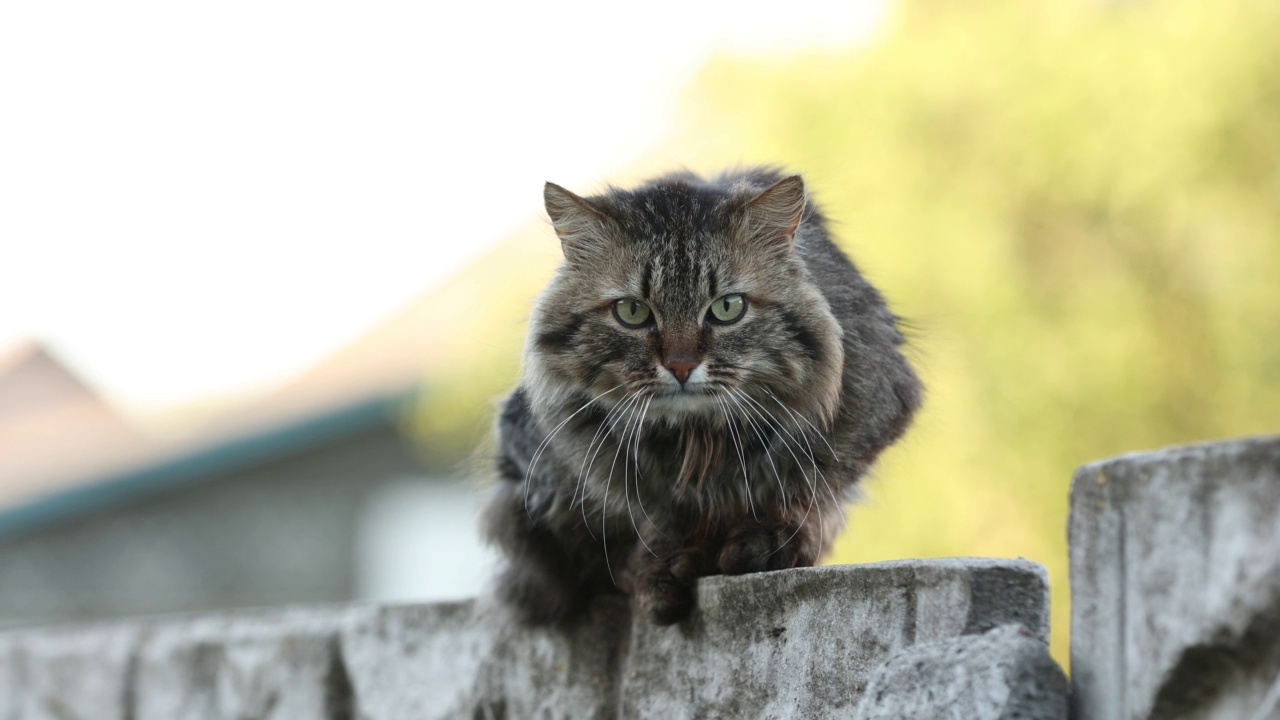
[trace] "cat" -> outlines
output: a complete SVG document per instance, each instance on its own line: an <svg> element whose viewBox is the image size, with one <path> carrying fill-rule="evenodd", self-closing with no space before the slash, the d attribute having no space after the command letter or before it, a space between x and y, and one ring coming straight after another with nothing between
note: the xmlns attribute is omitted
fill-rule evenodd
<svg viewBox="0 0 1280 720"><path fill-rule="evenodd" d="M756 167L704 179L687 172L663 176L630 190L614 189L584 198L550 182L544 188L545 207L563 249L563 263L533 309L520 384L503 402L498 420L498 481L483 513L484 533L506 556L496 591L530 625L565 625L581 618L594 594L623 592L658 625L679 622L691 612L697 578L814 565L843 526L845 506L877 455L904 433L921 402L922 384L901 351L905 339L884 300L830 239L823 216L809 199L801 176Z"/></svg>

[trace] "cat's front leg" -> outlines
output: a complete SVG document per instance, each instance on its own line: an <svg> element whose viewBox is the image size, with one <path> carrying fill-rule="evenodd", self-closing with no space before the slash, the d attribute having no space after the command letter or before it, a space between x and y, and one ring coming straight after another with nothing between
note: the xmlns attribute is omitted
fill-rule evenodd
<svg viewBox="0 0 1280 720"><path fill-rule="evenodd" d="M654 533L636 544L628 564L631 576L631 590L638 608L658 625L669 625L679 622L688 616L694 606L696 582L699 577L714 571L714 566L704 549L684 538L675 539Z"/></svg>

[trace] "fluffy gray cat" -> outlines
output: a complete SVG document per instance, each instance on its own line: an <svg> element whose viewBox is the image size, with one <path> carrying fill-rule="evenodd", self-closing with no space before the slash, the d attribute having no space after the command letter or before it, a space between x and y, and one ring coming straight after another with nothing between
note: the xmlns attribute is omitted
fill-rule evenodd
<svg viewBox="0 0 1280 720"><path fill-rule="evenodd" d="M655 622L666 624L684 619L692 607L696 578L813 565L844 524L844 506L878 454L903 434L920 402L922 385L899 349L904 340L883 299L830 240L824 219L807 197L802 177L756 168L704 179L685 173L661 177L632 190L613 189L586 199L548 182L543 195L566 259L533 310L521 384L505 401L499 421L499 482L484 514L485 533L507 556L497 590L530 624L563 624L580 617L594 593L625 591Z"/></svg>

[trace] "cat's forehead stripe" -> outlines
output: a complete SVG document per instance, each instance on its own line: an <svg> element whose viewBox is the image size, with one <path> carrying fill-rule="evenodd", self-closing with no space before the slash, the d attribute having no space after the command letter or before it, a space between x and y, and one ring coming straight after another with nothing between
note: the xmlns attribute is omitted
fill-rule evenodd
<svg viewBox="0 0 1280 720"><path fill-rule="evenodd" d="M703 248L696 250L686 246L693 244L670 238L663 248L668 252L657 252L646 259L639 275L640 297L653 300L660 295L669 300L674 296L691 300L704 296L717 297L724 280L721 273L724 269L714 256L709 256L703 243L698 243Z"/></svg>
<svg viewBox="0 0 1280 720"><path fill-rule="evenodd" d="M682 294L699 279L696 262L685 250L681 242L670 238L662 245L662 251L656 254L651 262L654 270L651 280L651 290L660 295Z"/></svg>

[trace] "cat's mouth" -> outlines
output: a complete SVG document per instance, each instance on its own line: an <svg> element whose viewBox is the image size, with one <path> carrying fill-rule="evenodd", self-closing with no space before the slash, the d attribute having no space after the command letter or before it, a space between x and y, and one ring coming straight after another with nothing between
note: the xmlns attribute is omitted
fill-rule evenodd
<svg viewBox="0 0 1280 720"><path fill-rule="evenodd" d="M715 388L699 384L700 385L687 385L674 388L665 388L652 396L651 410L680 414L702 414L719 412L723 393Z"/></svg>

